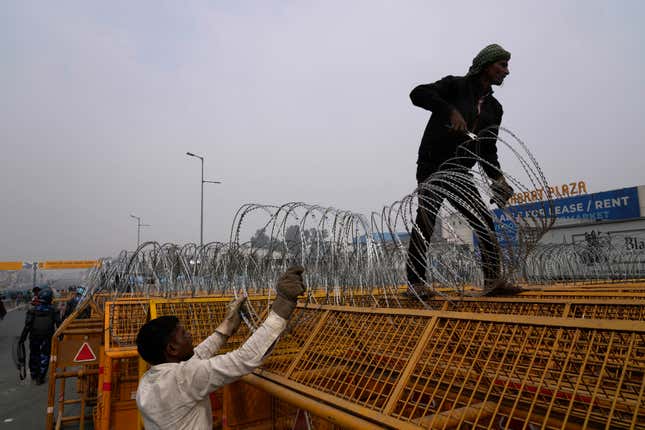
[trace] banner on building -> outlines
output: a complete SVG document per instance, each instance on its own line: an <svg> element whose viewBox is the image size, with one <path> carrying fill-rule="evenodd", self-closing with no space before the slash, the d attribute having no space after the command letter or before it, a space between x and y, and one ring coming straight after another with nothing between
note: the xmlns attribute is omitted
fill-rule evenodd
<svg viewBox="0 0 645 430"><path fill-rule="evenodd" d="M516 219L549 217L553 215L558 219L585 219L594 221L609 220L620 220L640 217L640 207L637 187L631 187L622 189L577 196L508 207L503 211L497 208L493 212L498 221L504 223L514 220L509 219L509 215Z"/></svg>
<svg viewBox="0 0 645 430"><path fill-rule="evenodd" d="M573 219L593 221L616 220L626 220L640 217L640 205L637 186L621 189L545 201L536 202L508 207L503 210L499 209L493 210L495 226L499 242L502 246L517 243L517 222L526 219L537 219L554 216L558 219Z"/></svg>

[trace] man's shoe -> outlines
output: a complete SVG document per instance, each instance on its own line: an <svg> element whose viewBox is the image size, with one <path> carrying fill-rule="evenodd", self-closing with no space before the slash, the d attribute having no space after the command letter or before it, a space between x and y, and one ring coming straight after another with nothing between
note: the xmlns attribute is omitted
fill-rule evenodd
<svg viewBox="0 0 645 430"><path fill-rule="evenodd" d="M405 293L404 293L407 297L421 299L425 300L430 298L435 295L434 291L422 283L416 283L412 284L408 283L408 287Z"/></svg>

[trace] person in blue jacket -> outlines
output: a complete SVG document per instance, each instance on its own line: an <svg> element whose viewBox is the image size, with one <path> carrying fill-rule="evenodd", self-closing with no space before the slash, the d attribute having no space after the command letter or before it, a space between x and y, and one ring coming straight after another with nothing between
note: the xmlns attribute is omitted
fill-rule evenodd
<svg viewBox="0 0 645 430"><path fill-rule="evenodd" d="M46 377L50 359L51 341L56 329L59 324L59 313L54 308L52 304L53 300L53 292L50 287L43 287L38 294L38 303L27 311L25 325L20 337L19 344L23 344L29 336L29 368L32 380L38 385L43 384Z"/></svg>

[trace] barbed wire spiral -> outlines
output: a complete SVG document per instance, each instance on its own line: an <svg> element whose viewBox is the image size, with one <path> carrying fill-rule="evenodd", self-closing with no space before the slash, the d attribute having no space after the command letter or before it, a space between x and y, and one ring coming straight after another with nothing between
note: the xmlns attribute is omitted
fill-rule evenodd
<svg viewBox="0 0 645 430"><path fill-rule="evenodd" d="M406 295L406 266L410 263L409 243L416 229L425 252L417 263L424 270L423 284L427 291L453 299L468 295L488 294L482 260L484 252L494 252L500 263L498 275L501 280L516 285L530 285L579 280L636 279L645 275L645 250L627 250L609 242L589 244L541 244L540 240L555 222L552 196L546 194L530 213L521 213L509 205L498 209L492 204L496 196L491 187L490 171L503 175L517 194L550 187L539 164L526 145L507 128L499 128L499 135L464 141L458 154L412 192L368 215L332 207L292 201L281 205L250 203L239 208L232 221L228 243L213 242L202 245L144 242L135 251L123 251L116 257L105 261L87 276L90 293L102 292L115 297L132 293L147 296L208 296L266 295L268 304L275 293L275 281L289 265L304 266L308 302L362 306L399 306L412 300L422 307L426 299L414 290ZM504 171L488 164L477 155L481 145L492 145L495 141L503 156ZM423 237L416 212L436 220L433 237Z"/></svg>

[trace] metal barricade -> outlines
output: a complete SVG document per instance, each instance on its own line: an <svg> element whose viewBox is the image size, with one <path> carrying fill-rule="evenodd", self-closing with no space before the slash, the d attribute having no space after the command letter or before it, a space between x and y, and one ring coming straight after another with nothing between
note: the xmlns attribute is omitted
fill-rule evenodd
<svg viewBox="0 0 645 430"><path fill-rule="evenodd" d="M48 401L46 413L46 429L60 428L65 424L78 423L79 429L84 430L86 420L91 419L90 409L96 404L96 389L97 385L99 352L103 339L103 321L99 310L91 297L80 303L73 313L59 326L52 339L50 362L48 392ZM76 391L73 396L68 388L72 379L76 380ZM71 408L73 413L65 415Z"/></svg>
<svg viewBox="0 0 645 430"><path fill-rule="evenodd" d="M427 299L428 310L417 309L419 301L373 293L357 294L345 303L360 307L319 305L331 298L316 293L307 305L299 304L291 331L283 336L261 369L216 393L212 398L214 425L226 429L259 428L388 428L406 429L458 427L480 429L536 426L544 428L592 428L608 423L611 428L642 428L645 414L645 299L640 291L615 284L588 289L579 285L532 291L505 298ZM231 297L125 299L105 303L105 338L98 378L98 403L95 412L95 429L134 429L140 426L134 398L139 379L148 366L137 356L135 340L139 328L150 318L174 314L192 334L196 345L212 333L224 317ZM263 320L271 302L267 296L249 298L258 322ZM244 324L219 353L238 348L250 334ZM379 305L399 303L397 308L378 308Z"/></svg>
<svg viewBox="0 0 645 430"><path fill-rule="evenodd" d="M404 429L463 427L477 429L512 428L531 425L546 429L567 428L644 428L645 407L645 321L547 317L463 312L355 308L320 306L301 309L308 324L296 327L290 336L297 338L302 348L287 361L281 359L280 344L262 368L244 381L260 386L259 379L287 388L308 399L331 405L360 419L391 428ZM317 415L323 410L311 410Z"/></svg>
<svg viewBox="0 0 645 430"><path fill-rule="evenodd" d="M99 368L100 378L97 391L98 393L97 408L94 415L94 429L108 430L115 429L124 430L137 428L138 414L135 397L139 379L138 368L138 355L136 349L136 335L141 326L147 321L150 304L150 300L141 298L130 298L105 302L104 325L104 347L101 353L101 363Z"/></svg>

